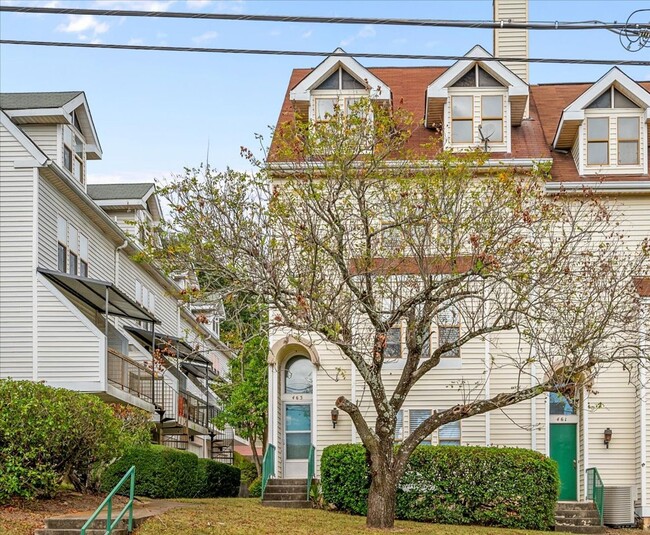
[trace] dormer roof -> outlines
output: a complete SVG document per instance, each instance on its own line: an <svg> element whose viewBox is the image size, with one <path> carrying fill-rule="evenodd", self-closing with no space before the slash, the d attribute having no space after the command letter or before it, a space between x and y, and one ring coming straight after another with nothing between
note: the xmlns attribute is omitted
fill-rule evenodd
<svg viewBox="0 0 650 535"><path fill-rule="evenodd" d="M389 101L391 97L391 90L385 83L358 62L354 58L344 55L345 51L341 48L337 48L332 55L328 57L315 68L290 91L290 99L293 101L309 101L311 97L311 91L315 89L335 71L340 67L346 71L362 84L370 93L370 98L374 100L382 100Z"/></svg>
<svg viewBox="0 0 650 535"><path fill-rule="evenodd" d="M161 208L158 198L155 194L155 184L149 182L145 183L98 184L87 184L87 193L95 202L105 210L130 209L138 208L148 210L155 221L159 221L161 216Z"/></svg>
<svg viewBox="0 0 650 535"><path fill-rule="evenodd" d="M85 93L78 91L69 92L15 93L0 93L0 107L11 119L16 124L73 124L72 112L76 113L81 131L86 141L86 158L90 160L97 160L102 158L102 151L86 98Z"/></svg>
<svg viewBox="0 0 650 535"><path fill-rule="evenodd" d="M426 108L425 123L426 127L432 127L437 123L443 123L443 107L448 98L448 89L475 65L479 64L481 68L503 85L507 90L511 108L510 112L512 125L517 125L521 124L529 95L529 89L527 84L501 63L497 61L483 61L474 59L458 60L439 77L428 86L426 93L427 104ZM482 46L477 45L464 55L469 58L493 58Z"/></svg>
<svg viewBox="0 0 650 535"><path fill-rule="evenodd" d="M650 93L640 85L616 67L614 67L571 102L562 112L552 144L554 149L568 150L572 148L579 128L585 118L585 109L604 92L612 86L640 108L648 110L650 106ZM650 117L646 118L650 121Z"/></svg>

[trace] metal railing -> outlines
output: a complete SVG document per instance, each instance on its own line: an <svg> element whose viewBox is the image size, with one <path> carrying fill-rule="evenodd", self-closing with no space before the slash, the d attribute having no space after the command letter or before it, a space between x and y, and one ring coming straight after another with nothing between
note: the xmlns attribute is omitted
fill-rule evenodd
<svg viewBox="0 0 650 535"><path fill-rule="evenodd" d="M308 459L307 474L307 500L310 500L310 493L312 481L314 477L315 473L315 448L313 444L310 444Z"/></svg>
<svg viewBox="0 0 650 535"><path fill-rule="evenodd" d="M262 489L261 494L263 498L268 481L271 477L275 475L275 455L276 449L273 444L268 444L264 456L263 460L262 473Z"/></svg>
<svg viewBox="0 0 650 535"><path fill-rule="evenodd" d="M133 530L133 507L135 491L135 466L132 466L115 486L96 510L81 528L80 535L86 535L87 531L93 523L104 508L107 510L106 525L106 530L104 535L110 535L115 527L119 524L125 514L128 510L128 525L127 529L130 534ZM128 479L130 479L129 501L127 503L113 521L112 519L112 500L114 496L121 488Z"/></svg>
<svg viewBox="0 0 650 535"><path fill-rule="evenodd" d="M586 469L587 479L587 498L593 501L597 509L599 516L601 527L603 524L604 502L604 486L598 471L595 467Z"/></svg>
<svg viewBox="0 0 650 535"><path fill-rule="evenodd" d="M107 348L107 378L109 383L126 392L153 404L152 388L153 386L153 372L141 364L131 359L112 348Z"/></svg>

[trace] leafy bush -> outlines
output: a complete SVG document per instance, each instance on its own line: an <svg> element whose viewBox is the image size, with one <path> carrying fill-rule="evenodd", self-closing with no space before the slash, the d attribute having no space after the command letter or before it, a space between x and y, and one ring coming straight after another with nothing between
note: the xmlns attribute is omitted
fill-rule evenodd
<svg viewBox="0 0 650 535"><path fill-rule="evenodd" d="M115 486L132 465L136 467L135 489L136 495L154 498L169 498L194 497L200 494L204 479L199 468L198 457L193 453L161 446L152 445L150 446L130 448L120 459L107 468L102 478L102 490L108 492Z"/></svg>
<svg viewBox="0 0 650 535"><path fill-rule="evenodd" d="M241 481L248 486L258 477L257 470L254 463L239 453L235 452L234 455L234 466L238 467L241 471Z"/></svg>
<svg viewBox="0 0 650 535"><path fill-rule="evenodd" d="M239 492L241 472L239 468L208 459L198 459L198 467L200 474L201 488L199 492L200 497L212 498L221 497L237 497Z"/></svg>
<svg viewBox="0 0 650 535"><path fill-rule="evenodd" d="M147 433L142 433L137 423L132 422L125 428L110 406L101 401L98 397L29 381L17 381L6 379L0 381L0 503L14 496L29 498L52 495L64 479L70 481L77 490L92 489L97 482L96 476L107 463L122 453L127 445L139 443Z"/></svg>
<svg viewBox="0 0 650 535"><path fill-rule="evenodd" d="M554 512L559 490L559 480L556 463L539 453L527 449L437 446L419 446L413 454L398 487L396 517L403 519L452 524L475 524L527 529L549 529L554 523ZM321 480L325 499L341 509L358 514L366 514L369 483L369 468L363 445L337 445L325 448L321 462Z"/></svg>
<svg viewBox="0 0 650 535"><path fill-rule="evenodd" d="M248 487L249 493L249 497L260 498L262 493L262 481L261 477L257 477Z"/></svg>

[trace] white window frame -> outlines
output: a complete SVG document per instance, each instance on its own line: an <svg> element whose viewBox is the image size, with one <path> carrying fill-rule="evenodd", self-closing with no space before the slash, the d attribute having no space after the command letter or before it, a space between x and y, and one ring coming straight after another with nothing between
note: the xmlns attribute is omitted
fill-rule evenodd
<svg viewBox="0 0 650 535"><path fill-rule="evenodd" d="M458 339L460 339L462 335L462 324L460 314L457 308L453 304L449 308L442 312L443 313L451 309L457 317L457 323L447 323L441 322L440 313L436 316L436 327L438 348L441 344L441 329L449 329L453 328L458 330ZM462 357L462 347L459 347L453 351L457 352L457 355L450 355L446 353L441 354L441 360L445 359L460 360Z"/></svg>
<svg viewBox="0 0 650 535"><path fill-rule="evenodd" d="M462 425L461 420L456 420L458 421L450 422L441 426L436 430L437 438L437 444L441 446L440 430L446 427L451 425L458 426L458 444L444 444L451 446L458 446L462 445ZM456 441L456 439L453 440Z"/></svg>
<svg viewBox="0 0 650 535"><path fill-rule="evenodd" d="M83 135L76 126L70 125L63 125L63 147L61 165L71 176L81 184L85 184L86 175L85 140ZM66 153L69 153L70 166L66 166ZM78 176L75 175L75 164L80 171ZM77 143L80 143L81 152L77 152ZM66 139L69 134L70 140ZM76 115L74 111L72 115Z"/></svg>
<svg viewBox="0 0 650 535"><path fill-rule="evenodd" d="M428 413L425 419L431 416L432 412L431 409L410 408L409 411L409 435L413 433L415 430L424 420L419 421L418 425L412 425L415 420L413 417L414 412ZM420 444L421 445L432 445L432 434L426 436Z"/></svg>

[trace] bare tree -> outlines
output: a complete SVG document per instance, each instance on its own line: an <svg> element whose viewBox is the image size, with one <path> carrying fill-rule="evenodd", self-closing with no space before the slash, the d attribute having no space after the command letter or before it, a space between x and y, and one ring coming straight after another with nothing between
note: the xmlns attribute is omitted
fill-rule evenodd
<svg viewBox="0 0 650 535"><path fill-rule="evenodd" d="M413 152L405 147L416 126L408 115L361 102L348 114L338 111L327 121L313 125L297 119L275 131L272 152L260 163L246 150L246 155L261 168L258 174L189 172L162 190L171 207L164 248L151 253L174 269L184 265L226 281L232 289L261 296L271 309L271 327L286 329L334 344L355 367L366 385L377 418L367 420L357 404L341 395L334 403L349 415L369 455L371 470L367 525L388 528L394 524L396 487L414 448L441 425L520 403L546 392L573 393L614 361L643 365L638 343L639 301L631 279L647 271L648 243L633 248L619 231L606 203L591 193L547 195L543 187L550 171L541 164L531 171L487 166L487 155L478 151L457 155L435 149L436 141ZM462 403L431 415L395 448L394 443L397 415L417 382L434 372L444 356L492 333L514 331L528 350L507 355L507 365L513 368L513 387L488 398L469 391ZM431 338L431 323L450 315L459 318L464 328L458 337ZM399 356L404 364L394 390L385 387L384 363ZM391 328L405 327L405 351L397 356L390 351ZM538 382L517 380L537 367Z"/></svg>

